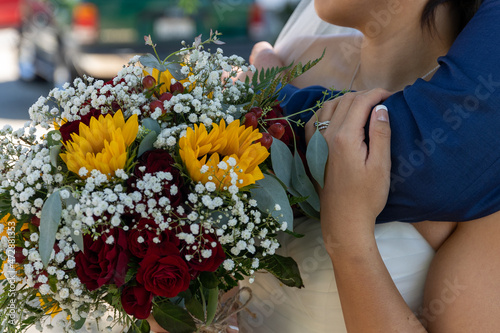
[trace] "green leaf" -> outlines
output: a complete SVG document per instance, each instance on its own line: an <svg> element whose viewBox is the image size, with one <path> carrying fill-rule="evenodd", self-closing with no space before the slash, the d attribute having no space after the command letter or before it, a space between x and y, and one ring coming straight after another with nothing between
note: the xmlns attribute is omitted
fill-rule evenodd
<svg viewBox="0 0 500 333"><path fill-rule="evenodd" d="M49 147L56 145L60 145L62 136L59 130L51 130L53 131L49 131L46 136L48 148ZM57 140L53 139L53 135L55 135L59 137L59 140Z"/></svg>
<svg viewBox="0 0 500 333"><path fill-rule="evenodd" d="M321 133L317 129L311 138L307 147L306 156L309 168L311 173L314 178L323 189L324 185L324 181L325 167L327 162L329 150L328 149L328 145L325 139Z"/></svg>
<svg viewBox="0 0 500 333"><path fill-rule="evenodd" d="M200 320L204 322L205 318L202 304L194 297L193 296L190 300L185 302L185 306L189 313Z"/></svg>
<svg viewBox="0 0 500 333"><path fill-rule="evenodd" d="M274 255L263 257L260 261L263 269L265 269L272 274L287 286L300 288L304 287L302 279L297 264L293 259L289 257L285 257L275 254Z"/></svg>
<svg viewBox="0 0 500 333"><path fill-rule="evenodd" d="M157 121L151 118L146 118L142 121L142 125L143 127L148 129L157 133L161 133L161 128Z"/></svg>
<svg viewBox="0 0 500 333"><path fill-rule="evenodd" d="M45 202L42 209L40 221L40 234L39 249L41 260L45 267L47 267L55 242L55 236L61 221L62 211L62 204L59 190L53 192Z"/></svg>
<svg viewBox="0 0 500 333"><path fill-rule="evenodd" d="M287 222L287 227L289 230L293 230L293 212L290 206L287 195L282 185L274 178L270 175L265 175L265 178L256 182L257 187L250 189L251 197L257 201L258 208L263 212L268 212L278 221L283 222ZM282 210L276 211L275 208L276 203L280 206Z"/></svg>
<svg viewBox="0 0 500 333"><path fill-rule="evenodd" d="M279 180L283 182L287 187L291 187L292 185L291 181L292 175L293 156L290 150L287 145L280 140L273 140L271 147L271 159L274 172Z"/></svg>
<svg viewBox="0 0 500 333"><path fill-rule="evenodd" d="M139 145L137 157L139 157L144 153L146 152L154 149L154 144L156 141L158 136L157 132L153 131L152 131L146 135Z"/></svg>
<svg viewBox="0 0 500 333"><path fill-rule="evenodd" d="M301 158L296 150L293 157L292 180L292 185L295 190L300 193L301 196L308 196L307 201L316 211L320 211L320 201L313 184L307 175Z"/></svg>
<svg viewBox="0 0 500 333"><path fill-rule="evenodd" d="M150 333L150 326L147 320L136 320L131 326L127 332L128 333Z"/></svg>
<svg viewBox="0 0 500 333"><path fill-rule="evenodd" d="M210 272L201 272L199 276L200 281L204 288L211 289L218 287L219 281L214 273Z"/></svg>
<svg viewBox="0 0 500 333"><path fill-rule="evenodd" d="M53 167L57 167L58 165L58 159L62 146L60 143L59 145L55 145L51 147L50 148L50 160L51 164Z"/></svg>
<svg viewBox="0 0 500 333"><path fill-rule="evenodd" d="M211 324L215 316L217 310L218 300L219 291L218 287L216 287L208 290L207 311L207 318L206 322L207 326Z"/></svg>
<svg viewBox="0 0 500 333"><path fill-rule="evenodd" d="M81 232L77 235L74 234L75 229L70 226L68 226L71 232L70 235L73 240L82 252L84 252L84 247L83 236ZM79 203L79 202L72 194L67 198L62 200L66 208L67 207L71 206L74 208L75 205Z"/></svg>
<svg viewBox="0 0 500 333"><path fill-rule="evenodd" d="M70 235L72 239L78 247L83 254L84 252L84 245L83 236L81 232L80 231L78 235L75 235L74 231L76 231L71 227L69 227L71 234Z"/></svg>
<svg viewBox="0 0 500 333"><path fill-rule="evenodd" d="M196 326L192 318L186 310L173 304L169 300L158 305L153 307L153 316L154 318L160 326L171 333L191 333L196 331Z"/></svg>
<svg viewBox="0 0 500 333"><path fill-rule="evenodd" d="M182 66L180 64L176 63L168 63L166 66L166 68L175 79L179 81L187 78L187 75L181 73Z"/></svg>
<svg viewBox="0 0 500 333"><path fill-rule="evenodd" d="M81 319L77 321L73 321L73 324L72 329L76 330L80 330L78 329L82 328L86 321L86 318L81 318Z"/></svg>
<svg viewBox="0 0 500 333"><path fill-rule="evenodd" d="M299 207L303 210L304 213L310 217L314 218L318 220L320 219L320 215L319 211L315 210L307 201L303 201L298 203Z"/></svg>
<svg viewBox="0 0 500 333"><path fill-rule="evenodd" d="M161 72L167 71L167 67L159 62L159 61L156 57L151 54L147 54L142 56L139 58L140 63L145 67L155 68Z"/></svg>

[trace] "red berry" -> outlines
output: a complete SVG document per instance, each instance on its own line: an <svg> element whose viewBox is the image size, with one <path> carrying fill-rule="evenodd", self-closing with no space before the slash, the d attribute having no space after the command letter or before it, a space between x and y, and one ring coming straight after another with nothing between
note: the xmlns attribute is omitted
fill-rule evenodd
<svg viewBox="0 0 500 333"><path fill-rule="evenodd" d="M259 142L260 142L262 146L269 150L271 146L273 141L273 137L268 133L262 133L262 138L256 141Z"/></svg>
<svg viewBox="0 0 500 333"><path fill-rule="evenodd" d="M250 110L250 112L254 113L258 119L261 118L263 112L261 108L259 107L252 107Z"/></svg>
<svg viewBox="0 0 500 333"><path fill-rule="evenodd" d="M256 129L258 125L258 121L256 115L253 113L250 112L245 114L245 119L244 123L246 127L252 127L255 129Z"/></svg>
<svg viewBox="0 0 500 333"><path fill-rule="evenodd" d="M22 252L23 248L21 247L15 247L15 255L14 253L15 260L17 264L23 264L24 260L25 260L26 256L24 256Z"/></svg>
<svg viewBox="0 0 500 333"><path fill-rule="evenodd" d="M173 94L178 93L182 94L184 91L184 87L181 82L176 82L173 84L171 84L170 88L170 92Z"/></svg>
<svg viewBox="0 0 500 333"><path fill-rule="evenodd" d="M158 100L155 100L151 102L149 106L151 112L155 112L156 110L156 108L160 108L162 111L163 114L164 112L164 106L162 101Z"/></svg>
<svg viewBox="0 0 500 333"><path fill-rule="evenodd" d="M278 140L281 139L285 132L285 127L280 123L273 123L268 129L269 134Z"/></svg>
<svg viewBox="0 0 500 333"><path fill-rule="evenodd" d="M147 75L147 76L143 78L142 83L144 87L144 88L149 90L155 87L156 83L156 81L154 77L150 75Z"/></svg>
<svg viewBox="0 0 500 333"><path fill-rule="evenodd" d="M169 92L166 92L162 94L159 98L159 100L163 102L164 101L170 101L171 97L172 99L173 94Z"/></svg>
<svg viewBox="0 0 500 333"><path fill-rule="evenodd" d="M31 220L31 224L32 224L37 227L41 226L40 225L40 218L35 215L34 215Z"/></svg>

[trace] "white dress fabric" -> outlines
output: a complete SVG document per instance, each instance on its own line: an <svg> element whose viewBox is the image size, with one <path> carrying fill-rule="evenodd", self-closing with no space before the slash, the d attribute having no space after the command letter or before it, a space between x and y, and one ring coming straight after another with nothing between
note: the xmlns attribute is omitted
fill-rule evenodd
<svg viewBox="0 0 500 333"><path fill-rule="evenodd" d="M346 333L341 306L331 262L324 246L319 221L303 218L296 220L295 232L306 235L302 238L295 238L285 235L279 254L292 257L298 263L305 287L301 289L287 287L268 272L256 272L255 282L250 285L246 279L240 285L252 288L253 297L246 311L241 312L239 318L240 331L246 333L327 333ZM409 306L415 312L421 307L426 276L435 252L429 244L410 223L392 222L375 226L375 234L378 247L385 264L398 289Z"/></svg>

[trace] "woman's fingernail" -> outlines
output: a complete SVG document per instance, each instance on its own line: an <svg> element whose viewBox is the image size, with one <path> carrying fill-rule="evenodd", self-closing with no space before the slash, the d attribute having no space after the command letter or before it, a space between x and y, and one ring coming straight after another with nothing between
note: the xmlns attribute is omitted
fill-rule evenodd
<svg viewBox="0 0 500 333"><path fill-rule="evenodd" d="M375 109L377 120L387 122L389 121L388 116L388 110L386 106L384 105L377 105Z"/></svg>

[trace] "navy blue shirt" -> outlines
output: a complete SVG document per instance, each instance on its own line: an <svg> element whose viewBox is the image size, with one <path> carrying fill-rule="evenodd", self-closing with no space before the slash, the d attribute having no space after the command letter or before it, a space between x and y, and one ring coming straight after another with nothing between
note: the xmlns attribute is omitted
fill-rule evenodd
<svg viewBox="0 0 500 333"><path fill-rule="evenodd" d="M484 0L478 12L460 34L446 56L437 59L441 66L429 82L419 79L412 85L393 95L383 103L388 107L392 132L391 152L392 156L391 189L386 207L377 219L377 223L393 221L416 222L425 220L444 221L466 221L486 216L500 210L500 0ZM315 86L302 89L287 85L282 93L286 100L281 104L288 115L313 106L322 95L323 87ZM302 115L304 121L311 115Z"/></svg>

